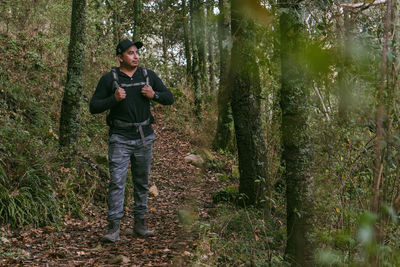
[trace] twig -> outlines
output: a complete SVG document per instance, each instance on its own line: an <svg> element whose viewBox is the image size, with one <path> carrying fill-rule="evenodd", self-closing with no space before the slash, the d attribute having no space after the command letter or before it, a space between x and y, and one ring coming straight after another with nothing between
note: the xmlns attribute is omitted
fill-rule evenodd
<svg viewBox="0 0 400 267"><path fill-rule="evenodd" d="M330 117L327 109L325 105L321 95L319 91L319 90L315 84L315 82L313 85L314 89L317 94L319 98L324 112L326 116L328 121L330 121Z"/></svg>

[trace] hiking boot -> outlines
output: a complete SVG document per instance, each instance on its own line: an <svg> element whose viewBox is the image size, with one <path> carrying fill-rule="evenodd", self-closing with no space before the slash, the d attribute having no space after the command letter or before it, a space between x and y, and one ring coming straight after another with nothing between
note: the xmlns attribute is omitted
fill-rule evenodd
<svg viewBox="0 0 400 267"><path fill-rule="evenodd" d="M108 230L107 234L103 236L101 240L104 242L115 242L120 240L120 222L118 221L111 221L108 226Z"/></svg>
<svg viewBox="0 0 400 267"><path fill-rule="evenodd" d="M154 236L154 232L148 229L145 223L145 219L135 218L134 229L134 233L135 233L139 236L143 237L147 237Z"/></svg>

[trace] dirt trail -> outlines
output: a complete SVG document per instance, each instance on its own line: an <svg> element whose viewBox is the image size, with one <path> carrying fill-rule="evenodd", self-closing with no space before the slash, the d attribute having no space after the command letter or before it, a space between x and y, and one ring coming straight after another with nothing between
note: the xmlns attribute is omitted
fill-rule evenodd
<svg viewBox="0 0 400 267"><path fill-rule="evenodd" d="M193 217L205 220L208 216L206 207L211 203L210 193L219 186L212 174L203 175L201 170L184 162L184 157L193 148L185 136L181 136L166 125L162 124L163 119L159 118L155 128L157 139L154 145L154 154L151 175L152 183L157 186L159 193L157 197L150 195L148 221L149 227L157 233L154 237L145 239L136 237L130 234L133 224L133 216L127 211L121 223L121 241L111 244L106 244L99 241L100 237L104 234L106 223L106 211L102 209L101 213L91 212L88 216L95 220L78 220L70 219L65 221L65 226L60 232L48 227L15 232L13 236L8 237L10 242L2 245L4 249L13 250L17 254L0 260L0 265L5 266L144 266L185 266L190 258L190 253L195 246L195 237L178 221L178 211L184 207L189 207L188 211L195 210Z"/></svg>

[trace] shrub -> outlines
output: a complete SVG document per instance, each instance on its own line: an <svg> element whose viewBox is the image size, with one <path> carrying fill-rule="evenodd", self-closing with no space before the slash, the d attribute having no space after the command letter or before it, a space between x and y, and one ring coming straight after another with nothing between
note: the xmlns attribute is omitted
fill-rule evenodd
<svg viewBox="0 0 400 267"><path fill-rule="evenodd" d="M39 226L53 224L58 221L59 213L59 207L52 189L52 182L50 178L34 167L28 167L23 175L18 177L13 177L8 170L9 163L2 161L0 163L0 222L4 224L9 224L14 227L25 225L30 225ZM16 164L15 168L24 168L20 165L26 162L22 161Z"/></svg>

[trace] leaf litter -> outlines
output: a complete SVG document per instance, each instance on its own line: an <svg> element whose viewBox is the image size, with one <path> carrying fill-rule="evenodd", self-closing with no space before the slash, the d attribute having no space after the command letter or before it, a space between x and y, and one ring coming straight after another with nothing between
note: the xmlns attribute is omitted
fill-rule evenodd
<svg viewBox="0 0 400 267"><path fill-rule="evenodd" d="M2 233L7 233L7 239L13 242L2 243L0 247L0 266L117 266L184 266L189 263L196 245L196 236L180 222L178 216L182 211L198 212L193 216L197 219L205 219L210 218L206 209L212 205L211 194L223 185L215 180L215 174L210 172L202 173L200 168L187 164L184 160L185 156L193 150L193 146L189 141L189 136L180 133L166 125L161 124L166 120L160 119L154 127L157 137L153 147L153 162L150 176L152 188L152 192L149 196L149 209L147 222L150 229L155 232L155 236L146 239L137 237L132 234L133 217L128 206L121 222L121 241L114 243L101 243L100 238L105 233L106 225L106 208L93 206L83 208L85 215L92 219L78 219L67 217L63 218L64 225L60 231L52 227L35 228L29 227L17 230L11 230L2 226ZM1 252L6 250L15 252L5 255ZM163 113L156 116L163 117Z"/></svg>

